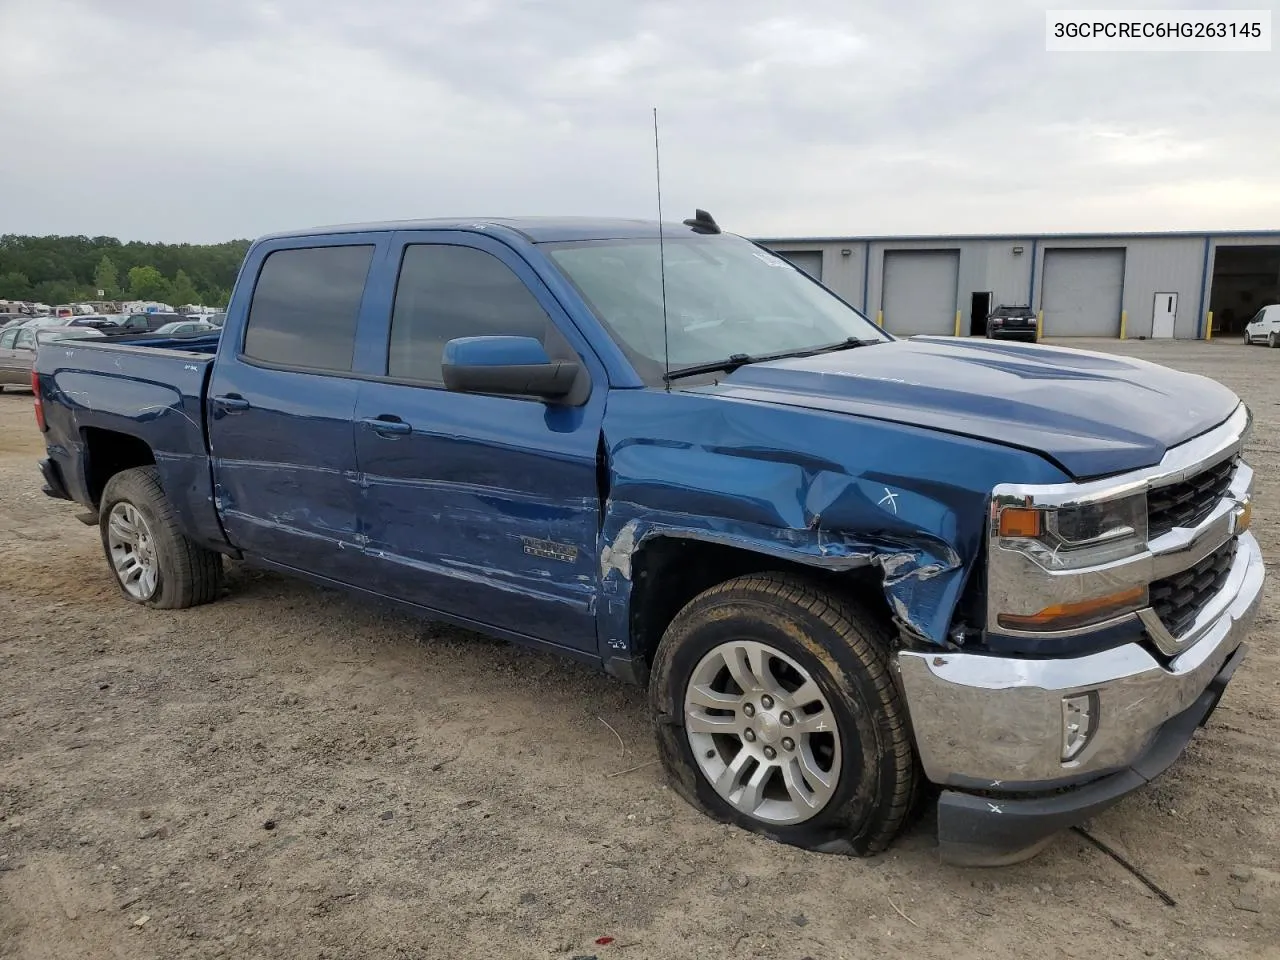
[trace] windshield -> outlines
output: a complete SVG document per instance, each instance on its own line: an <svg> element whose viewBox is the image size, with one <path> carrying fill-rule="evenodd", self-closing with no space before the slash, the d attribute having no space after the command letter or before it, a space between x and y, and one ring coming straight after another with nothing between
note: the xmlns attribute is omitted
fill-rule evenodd
<svg viewBox="0 0 1280 960"><path fill-rule="evenodd" d="M665 241L666 332L671 370L720 361L736 355L760 356L803 351L838 344L849 339L888 340L877 326L787 262L741 238L724 234L675 238ZM646 383L659 385L664 371L663 301L658 239L652 238L544 243L551 258L613 335Z"/></svg>

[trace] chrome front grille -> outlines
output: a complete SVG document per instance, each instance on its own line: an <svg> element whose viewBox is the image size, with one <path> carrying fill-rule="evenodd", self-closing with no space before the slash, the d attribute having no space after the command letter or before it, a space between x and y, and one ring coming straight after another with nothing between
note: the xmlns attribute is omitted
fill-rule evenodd
<svg viewBox="0 0 1280 960"><path fill-rule="evenodd" d="M1148 537L1153 540L1177 527L1194 527L1208 515L1227 494L1236 465L1236 457L1231 457L1208 468L1183 481L1151 489L1148 494Z"/></svg>
<svg viewBox="0 0 1280 960"><path fill-rule="evenodd" d="M1238 542L1237 538L1233 537L1215 551L1185 570L1153 582L1149 587L1150 605L1172 638L1180 638L1191 628L1200 612L1222 589L1232 568Z"/></svg>

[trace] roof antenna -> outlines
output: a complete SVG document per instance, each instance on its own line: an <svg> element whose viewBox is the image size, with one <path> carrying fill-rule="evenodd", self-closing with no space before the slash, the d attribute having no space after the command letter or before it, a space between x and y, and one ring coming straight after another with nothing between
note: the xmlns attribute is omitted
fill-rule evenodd
<svg viewBox="0 0 1280 960"><path fill-rule="evenodd" d="M666 391L670 393L670 359L667 302L665 279L665 253L661 187L658 112L656 105L653 110L656 185L657 197L659 248L664 348L664 380Z"/></svg>
<svg viewBox="0 0 1280 960"><path fill-rule="evenodd" d="M705 234L721 234L721 229L709 212L701 209L696 209L694 218L684 219L683 224L690 227L694 233Z"/></svg>

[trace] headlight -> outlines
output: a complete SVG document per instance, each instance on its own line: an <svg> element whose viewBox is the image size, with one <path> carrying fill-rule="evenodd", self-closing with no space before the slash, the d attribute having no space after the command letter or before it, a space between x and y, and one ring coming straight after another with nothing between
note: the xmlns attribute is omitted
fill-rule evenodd
<svg viewBox="0 0 1280 960"><path fill-rule="evenodd" d="M1147 510L1145 493L1111 500L1056 509L1004 506L1000 509L997 531L999 548L1022 551L1050 571L1067 570L1093 566L1133 556L1145 549L1147 537Z"/></svg>
<svg viewBox="0 0 1280 960"><path fill-rule="evenodd" d="M1020 552L1048 571L1062 572L1098 566L1143 553L1147 545L1147 506L1145 492L1104 501L1057 508L1041 508L998 503L993 532L993 548ZM997 624L1005 629L1025 631L1053 631L1077 628L1101 622L1146 606L1149 599L1145 585L1098 596L1067 599L1028 614L998 613Z"/></svg>

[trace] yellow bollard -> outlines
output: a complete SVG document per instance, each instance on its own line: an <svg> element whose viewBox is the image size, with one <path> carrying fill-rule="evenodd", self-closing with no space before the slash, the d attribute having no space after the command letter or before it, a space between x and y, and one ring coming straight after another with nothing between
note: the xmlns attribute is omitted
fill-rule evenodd
<svg viewBox="0 0 1280 960"><path fill-rule="evenodd" d="M961 310L956 311L955 321L954 336L959 337L961 328Z"/></svg>
<svg viewBox="0 0 1280 960"><path fill-rule="evenodd" d="M877 314L876 322L879 327L883 328L883 311L878 309Z"/></svg>
<svg viewBox="0 0 1280 960"><path fill-rule="evenodd" d="M1127 339L1127 310L1122 310L1120 321L1120 330L1119 339L1123 341Z"/></svg>
<svg viewBox="0 0 1280 960"><path fill-rule="evenodd" d="M1042 338L1043 328L1043 321L1044 315L1042 309L1037 315L1036 342L1040 342Z"/></svg>
<svg viewBox="0 0 1280 960"><path fill-rule="evenodd" d="M1205 337L1206 342L1212 340L1213 328L1213 312L1209 311L1207 314Z"/></svg>

